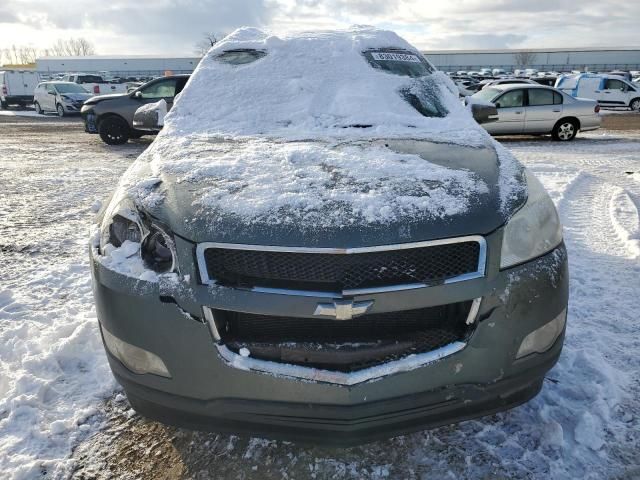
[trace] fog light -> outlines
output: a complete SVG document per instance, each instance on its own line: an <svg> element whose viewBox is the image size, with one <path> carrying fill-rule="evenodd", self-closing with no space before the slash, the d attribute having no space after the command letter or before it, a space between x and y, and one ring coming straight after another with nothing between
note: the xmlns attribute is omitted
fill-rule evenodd
<svg viewBox="0 0 640 480"><path fill-rule="evenodd" d="M527 335L522 342L516 356L516 360L532 353L543 353L550 349L562 332L566 321L566 309L551 321Z"/></svg>
<svg viewBox="0 0 640 480"><path fill-rule="evenodd" d="M137 374L145 374L149 373L169 378L171 377L163 361L156 355L148 351L125 342L109 332L103 327L101 327L105 343L110 353L124 364L128 369Z"/></svg>

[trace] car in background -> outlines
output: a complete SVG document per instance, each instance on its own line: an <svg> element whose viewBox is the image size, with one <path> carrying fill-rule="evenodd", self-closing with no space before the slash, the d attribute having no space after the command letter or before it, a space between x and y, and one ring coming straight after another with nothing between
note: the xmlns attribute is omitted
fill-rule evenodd
<svg viewBox="0 0 640 480"><path fill-rule="evenodd" d="M83 86L86 90L95 94L121 93L126 92L126 86L118 83L107 82L101 75L82 73L74 73L72 74L66 74L62 77L62 81L72 82Z"/></svg>
<svg viewBox="0 0 640 480"><path fill-rule="evenodd" d="M554 140L563 141L572 141L578 132L599 129L601 122L599 112L600 108L596 101L591 100L574 98L554 88L540 85L516 84L514 85L498 85L485 88L472 96L472 100L492 103L496 106L498 113L498 119L494 122L483 124L484 128L492 135L537 134L551 134Z"/></svg>
<svg viewBox="0 0 640 480"><path fill-rule="evenodd" d="M616 75L583 73L577 75L561 76L556 83L556 88L573 97L586 98L595 100L601 105L607 107L627 107L634 111L640 111L640 88L636 85Z"/></svg>
<svg viewBox="0 0 640 480"><path fill-rule="evenodd" d="M0 72L0 108L5 109L12 105L23 107L27 105L33 103L33 95L34 89L39 81L39 76L37 72L26 70L4 70Z"/></svg>
<svg viewBox="0 0 640 480"><path fill-rule="evenodd" d="M98 134L105 143L113 145L126 143L130 138L137 138L150 132L141 131L134 128L133 119L136 110L143 105L164 99L169 110L172 106L175 96L180 93L189 79L189 74L162 77L151 81L137 88L131 92L123 94L94 96L83 105L81 112L87 133Z"/></svg>
<svg viewBox="0 0 640 480"><path fill-rule="evenodd" d="M562 350L568 299L568 264L558 213L541 183L476 123L496 111L491 105L471 105L471 113L459 102L456 87L415 48L393 33L359 26L347 31L306 32L282 37L243 27L211 48L177 100L159 136L126 172L92 230L90 253L96 313L109 364L134 409L146 417L191 428L346 445L352 445L494 413L521 404L536 395ZM153 105L144 105L136 114L148 118Z"/></svg>
<svg viewBox="0 0 640 480"><path fill-rule="evenodd" d="M62 117L68 114L79 114L84 102L93 96L78 84L72 82L54 81L47 81L37 85L34 91L34 107L37 114L44 114L48 112L55 112L58 116Z"/></svg>

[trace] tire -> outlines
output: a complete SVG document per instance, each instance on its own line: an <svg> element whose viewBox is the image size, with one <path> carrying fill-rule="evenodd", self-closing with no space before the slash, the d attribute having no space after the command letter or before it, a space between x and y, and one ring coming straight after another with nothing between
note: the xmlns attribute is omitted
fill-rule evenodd
<svg viewBox="0 0 640 480"><path fill-rule="evenodd" d="M130 129L127 123L122 118L111 116L100 121L98 127L99 135L104 142L110 145L118 145L126 143L130 137Z"/></svg>
<svg viewBox="0 0 640 480"><path fill-rule="evenodd" d="M631 101L629 106L632 111L640 112L640 98L636 98Z"/></svg>
<svg viewBox="0 0 640 480"><path fill-rule="evenodd" d="M563 119L558 122L554 127L552 132L552 136L554 140L561 141L571 141L577 136L578 128L577 123L573 120L567 119Z"/></svg>
<svg viewBox="0 0 640 480"><path fill-rule="evenodd" d="M64 107L60 104L58 104L56 108L57 114L59 117L63 117L65 116L65 112Z"/></svg>
<svg viewBox="0 0 640 480"><path fill-rule="evenodd" d="M40 115L43 115L44 113L38 102L34 102L34 108L36 113Z"/></svg>

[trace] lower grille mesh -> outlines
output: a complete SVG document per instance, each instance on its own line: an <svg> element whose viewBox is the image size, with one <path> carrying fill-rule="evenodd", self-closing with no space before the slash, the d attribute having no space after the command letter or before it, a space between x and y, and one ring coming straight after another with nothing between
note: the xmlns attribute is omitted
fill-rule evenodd
<svg viewBox="0 0 640 480"><path fill-rule="evenodd" d="M243 348L248 348L253 358L341 371L353 371L377 365L415 353L428 352L457 341L462 341L470 334L470 328L465 322L472 302L462 302L442 306L404 311L365 315L348 321L324 319L268 316L218 310L214 310L214 318L223 343L236 352Z"/></svg>

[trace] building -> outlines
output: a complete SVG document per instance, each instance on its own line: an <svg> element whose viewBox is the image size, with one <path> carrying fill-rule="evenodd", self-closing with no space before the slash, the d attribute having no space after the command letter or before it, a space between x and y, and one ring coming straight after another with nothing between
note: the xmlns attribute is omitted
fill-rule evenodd
<svg viewBox="0 0 640 480"><path fill-rule="evenodd" d="M150 77L163 75L169 71L175 74L186 73L191 73L199 62L201 58L191 57L168 57L160 55L141 55L115 56L93 55L95 56L61 57L44 57L36 59L36 68L39 73L44 74L67 73L91 73L106 72L114 76L135 77L139 76Z"/></svg>
<svg viewBox="0 0 640 480"><path fill-rule="evenodd" d="M533 68L546 71L565 71L578 70L582 71L635 70L640 70L640 47L608 47L606 48L583 48L527 49L480 50L458 50L428 51L424 52L428 59L439 69L444 71L477 70L484 67L489 68L501 68L508 71L512 71L517 68Z"/></svg>

